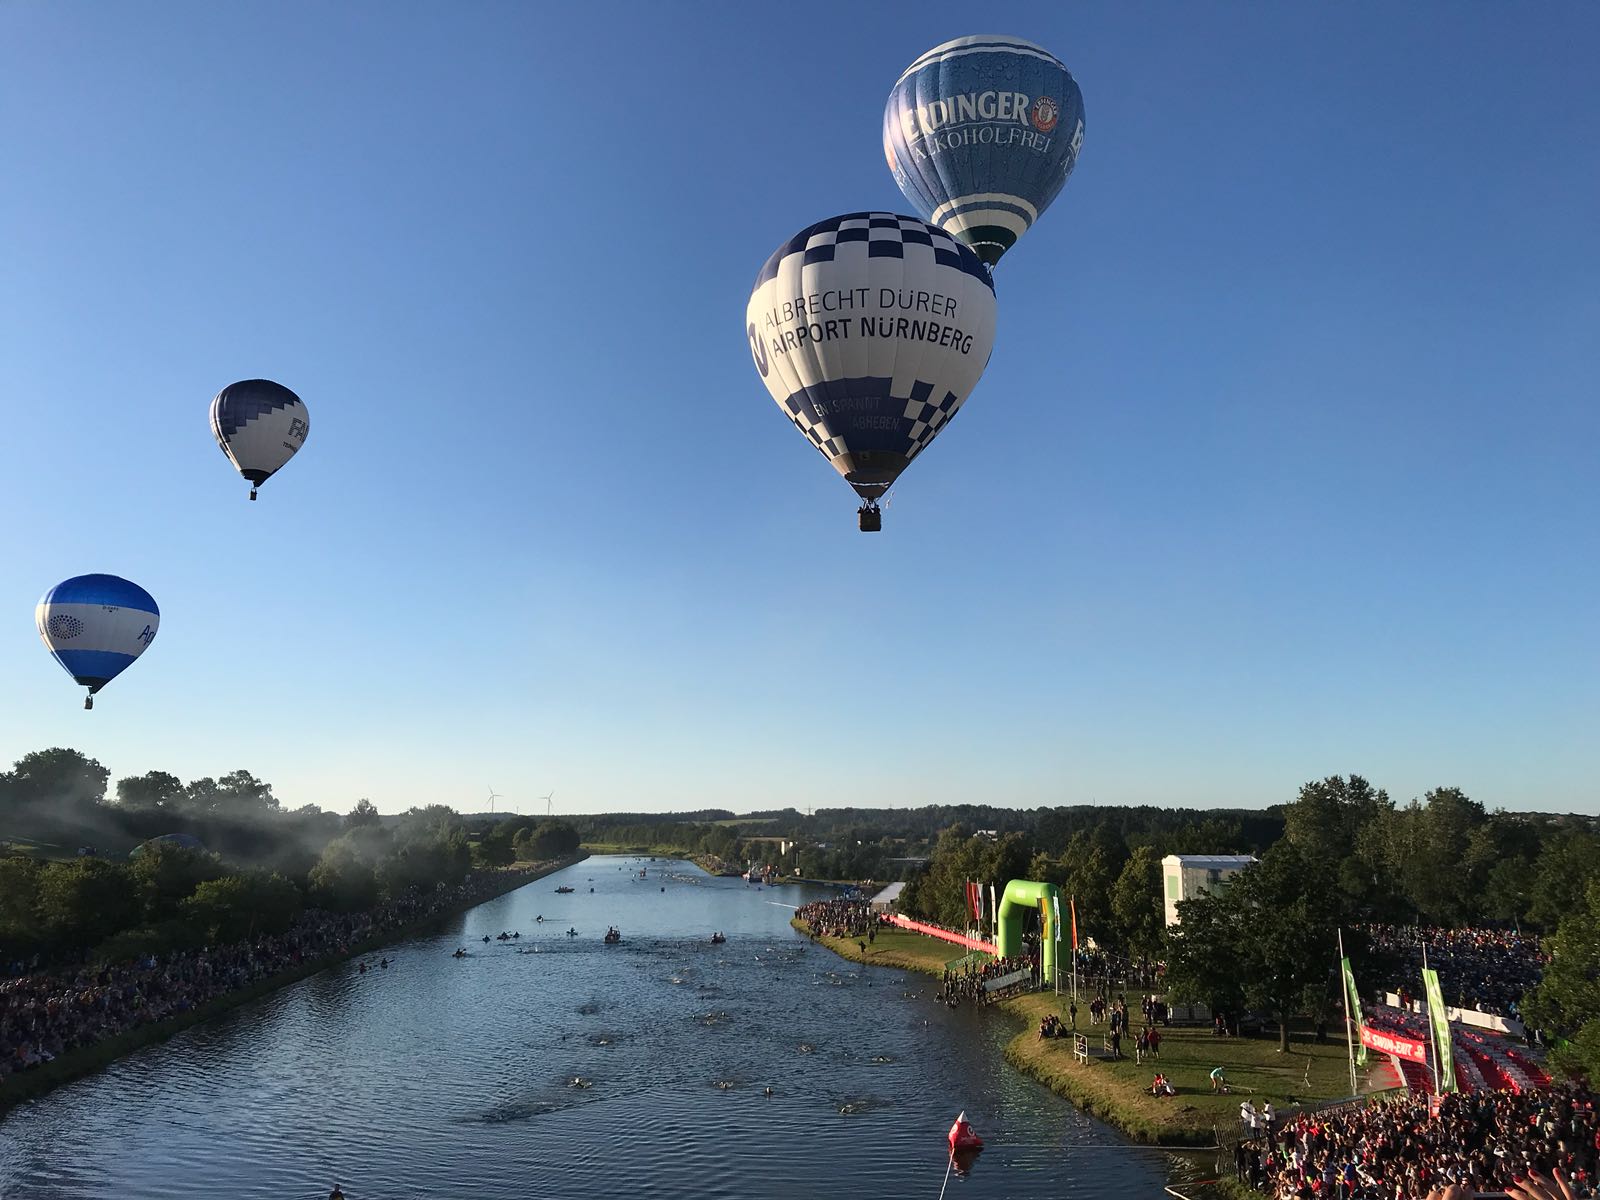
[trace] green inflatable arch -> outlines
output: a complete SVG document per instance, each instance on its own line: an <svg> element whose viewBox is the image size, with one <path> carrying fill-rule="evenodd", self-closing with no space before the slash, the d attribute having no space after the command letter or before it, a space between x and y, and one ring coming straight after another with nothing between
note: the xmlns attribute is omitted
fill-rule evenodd
<svg viewBox="0 0 1600 1200"><path fill-rule="evenodd" d="M996 950L1000 957L1020 957L1023 952L1023 932L1024 922L1029 913L1039 913L1041 900L1047 903L1052 922L1059 918L1059 890L1054 884L1014 879L1007 884L999 906ZM1056 941L1054 936L1041 936L1041 957L1042 977L1046 986L1054 986L1056 962Z"/></svg>

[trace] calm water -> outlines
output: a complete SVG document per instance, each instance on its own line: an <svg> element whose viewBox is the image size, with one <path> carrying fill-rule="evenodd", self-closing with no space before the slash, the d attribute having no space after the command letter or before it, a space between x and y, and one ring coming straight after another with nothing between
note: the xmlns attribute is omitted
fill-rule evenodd
<svg viewBox="0 0 1600 1200"><path fill-rule="evenodd" d="M396 945L391 969L360 975L354 962L323 973L52 1094L0 1121L0 1197L13 1198L186 1196L313 1199L339 1181L351 1200L409 1197L610 1199L621 1194L741 1197L772 1188L793 1195L938 1197L946 1170L945 1132L961 1108L989 1143L969 1177L950 1179L948 1196L1154 1198L1180 1165L1160 1154L1137 1149L1003 1064L1000 1049L1014 1030L999 1014L947 1010L932 1002L926 977L845 963L787 927L798 889L762 889L705 876L689 863L596 857L465 913L446 933ZM607 948L599 939L610 922L623 929L625 944ZM519 929L520 942L483 944L476 938ZM728 933L726 945L708 944L714 929Z"/></svg>

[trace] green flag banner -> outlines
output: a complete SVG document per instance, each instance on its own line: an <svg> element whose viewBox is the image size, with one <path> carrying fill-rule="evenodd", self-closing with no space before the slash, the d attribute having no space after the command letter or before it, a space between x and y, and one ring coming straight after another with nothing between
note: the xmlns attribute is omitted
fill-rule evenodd
<svg viewBox="0 0 1600 1200"><path fill-rule="evenodd" d="M1368 1063L1368 1055L1367 1046L1360 1039L1361 1032L1364 1028L1364 1018L1357 988L1349 958L1344 956L1341 960L1342 971L1349 1015L1355 1024L1357 1043L1356 1061L1359 1066L1365 1067Z"/></svg>
<svg viewBox="0 0 1600 1200"><path fill-rule="evenodd" d="M1427 995L1429 1015L1434 1035L1437 1059L1437 1090L1442 1093L1458 1091L1453 1066L1453 1050L1450 1029L1438 976L1436 970L1424 967L1422 975Z"/></svg>

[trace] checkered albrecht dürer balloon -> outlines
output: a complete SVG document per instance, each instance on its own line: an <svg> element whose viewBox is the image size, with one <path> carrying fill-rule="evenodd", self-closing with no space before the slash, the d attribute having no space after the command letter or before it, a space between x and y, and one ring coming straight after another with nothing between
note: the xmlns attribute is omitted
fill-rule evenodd
<svg viewBox="0 0 1600 1200"><path fill-rule="evenodd" d="M877 500L953 417L979 380L992 350L996 320L995 295L989 272L971 249L917 218L862 211L817 222L780 246L761 269L747 307L747 334L754 364L779 407L864 500Z"/></svg>

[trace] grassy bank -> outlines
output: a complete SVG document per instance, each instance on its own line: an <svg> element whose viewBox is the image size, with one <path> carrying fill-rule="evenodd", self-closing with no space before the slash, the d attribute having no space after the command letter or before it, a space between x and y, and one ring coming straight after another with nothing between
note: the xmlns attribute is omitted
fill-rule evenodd
<svg viewBox="0 0 1600 1200"><path fill-rule="evenodd" d="M1161 1062L1135 1063L1130 1038L1124 1038L1125 1060L1076 1061L1071 1038L1039 1039L1036 1030L1041 1019L1051 1012L1068 1021L1066 997L1039 992L1002 1001L997 1007L1024 1023L1024 1029L1007 1045L1006 1060L1091 1114L1140 1142L1173 1147L1213 1146L1237 1129L1239 1104L1247 1096L1259 1106L1269 1099L1282 1111L1292 1103L1341 1098L1350 1092L1345 1047L1336 1043L1316 1044L1309 1035L1293 1037L1288 1054L1279 1053L1276 1039L1214 1038L1209 1028L1162 1028ZM881 931L864 952L859 939L819 937L819 942L848 960L940 975L946 962L962 956L961 948L923 935L893 929ZM1145 1090L1158 1069L1178 1088L1178 1096L1158 1099ZM1209 1073L1216 1065L1226 1068L1231 1094L1214 1096L1209 1089ZM1099 1048L1106 1026L1088 1026L1087 1001L1080 1005L1079 1030L1090 1034L1092 1047Z"/></svg>
<svg viewBox="0 0 1600 1200"><path fill-rule="evenodd" d="M538 866L533 874L508 877L500 889L463 907L450 910L401 929L379 935L352 946L347 954L323 956L220 996L184 1014L134 1028L68 1052L50 1062L0 1081L0 1117L14 1105L36 1098L61 1085L100 1070L125 1054L168 1040L177 1033L349 959L360 957L442 925L464 911L588 857L581 851L577 855Z"/></svg>

